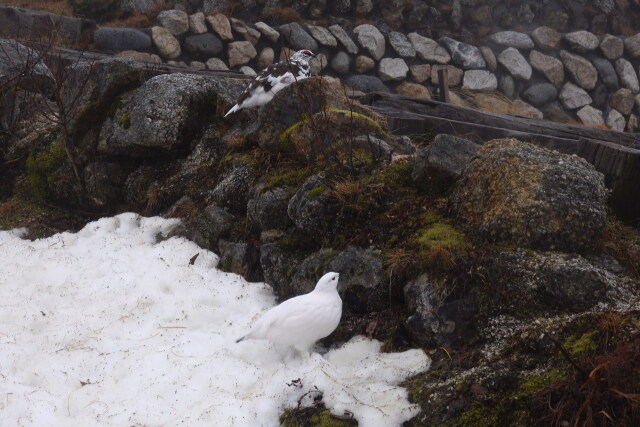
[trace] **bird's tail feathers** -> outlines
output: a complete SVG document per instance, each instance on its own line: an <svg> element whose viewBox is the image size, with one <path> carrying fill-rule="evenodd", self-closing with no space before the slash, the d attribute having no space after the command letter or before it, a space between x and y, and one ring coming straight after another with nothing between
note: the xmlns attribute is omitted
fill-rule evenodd
<svg viewBox="0 0 640 427"><path fill-rule="evenodd" d="M224 117L226 117L231 114L235 112L239 109L239 106L236 104L226 113Z"/></svg>

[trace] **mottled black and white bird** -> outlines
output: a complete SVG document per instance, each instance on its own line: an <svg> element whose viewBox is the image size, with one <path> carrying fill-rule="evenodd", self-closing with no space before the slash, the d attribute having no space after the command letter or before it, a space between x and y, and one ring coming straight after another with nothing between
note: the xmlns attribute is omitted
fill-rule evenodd
<svg viewBox="0 0 640 427"><path fill-rule="evenodd" d="M237 102L225 115L225 117L241 109L257 107L265 104L271 101L275 94L287 86L295 82L309 77L310 73L310 68L309 61L317 55L308 50L300 50L293 54L290 59L273 64L262 71L249 85L242 93Z"/></svg>

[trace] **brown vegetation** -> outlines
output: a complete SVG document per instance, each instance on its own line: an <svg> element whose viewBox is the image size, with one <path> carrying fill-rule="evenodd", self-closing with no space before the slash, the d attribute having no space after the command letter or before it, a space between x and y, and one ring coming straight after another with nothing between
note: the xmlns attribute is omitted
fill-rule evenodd
<svg viewBox="0 0 640 427"><path fill-rule="evenodd" d="M73 16L73 10L66 0L4 0L2 5L42 11L70 16Z"/></svg>

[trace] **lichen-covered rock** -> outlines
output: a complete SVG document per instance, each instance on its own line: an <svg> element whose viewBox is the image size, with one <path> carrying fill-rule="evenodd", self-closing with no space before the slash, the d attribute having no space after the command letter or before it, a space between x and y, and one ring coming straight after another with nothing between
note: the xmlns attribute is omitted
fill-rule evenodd
<svg viewBox="0 0 640 427"><path fill-rule="evenodd" d="M355 60L355 71L360 74L365 73L371 70L375 67L375 62L372 58L362 55L358 55Z"/></svg>
<svg viewBox="0 0 640 427"><path fill-rule="evenodd" d="M431 94L429 90L426 86L420 84L407 82L406 81L399 84L395 89L398 94L405 96L412 97L420 99L432 99Z"/></svg>
<svg viewBox="0 0 640 427"><path fill-rule="evenodd" d="M419 58L423 60L440 64L448 64L451 60L451 56L446 50L435 41L429 38L422 36L417 33L411 33L407 36Z"/></svg>
<svg viewBox="0 0 640 427"><path fill-rule="evenodd" d="M532 33L532 37L535 42L541 49L546 50L552 50L557 48L561 40L561 34L554 29L546 26L542 26L535 29Z"/></svg>
<svg viewBox="0 0 640 427"><path fill-rule="evenodd" d="M576 109L582 107L591 103L592 99L585 90L570 82L566 82L563 86L559 94L560 100L563 106L568 109Z"/></svg>
<svg viewBox="0 0 640 427"><path fill-rule="evenodd" d="M529 247L547 249L580 250L593 244L602 231L606 221L606 204L607 192L602 175L583 159L562 154L512 139L493 140L479 149L475 159L465 171L456 190L455 204L458 215L482 236L492 240L509 240Z"/></svg>
<svg viewBox="0 0 640 427"><path fill-rule="evenodd" d="M473 90L496 90L498 86L497 78L493 73L487 70L469 70L464 73L463 82L463 88Z"/></svg>
<svg viewBox="0 0 640 427"><path fill-rule="evenodd" d="M205 21L205 16L203 12L200 12L189 15L189 31L194 34L203 34L207 32L207 27Z"/></svg>
<svg viewBox="0 0 640 427"><path fill-rule="evenodd" d="M567 42L573 51L580 53L585 53L593 51L599 46L599 40L597 36L589 31L582 30L565 34L564 38Z"/></svg>
<svg viewBox="0 0 640 427"><path fill-rule="evenodd" d="M218 253L220 257L218 268L225 272L230 272L241 275L249 280L248 278L251 274L251 269L252 267L248 259L248 244L244 242L233 242L220 239L218 242Z"/></svg>
<svg viewBox="0 0 640 427"><path fill-rule="evenodd" d="M556 85L561 85L564 81L564 67L561 61L551 56L543 54L535 50L531 50L529 57L529 60L531 67L539 71L552 83Z"/></svg>
<svg viewBox="0 0 640 427"><path fill-rule="evenodd" d="M413 340L421 345L429 347L436 347L446 345L454 339L457 331L462 329L463 323L471 318L477 311L475 304L469 299L456 300L449 303L445 302L445 296L435 290L434 285L425 273L407 284L404 288L404 294L405 304L410 315L406 322L407 328Z"/></svg>
<svg viewBox="0 0 640 427"><path fill-rule="evenodd" d="M418 186L428 189L432 187L442 188L443 187L447 188L460 177L475 155L478 149L478 145L468 140L450 135L446 134L439 134L434 139L432 143L426 148L419 150L414 162L412 172L412 178Z"/></svg>
<svg viewBox="0 0 640 427"><path fill-rule="evenodd" d="M334 231L331 226L333 222L333 215L330 205L330 201L327 190L327 184L323 175L319 174L311 177L302 185L290 200L288 205L287 212L289 217L298 228L306 234L321 240L331 236Z"/></svg>
<svg viewBox="0 0 640 427"><path fill-rule="evenodd" d="M430 76L432 84L437 85L440 81L438 73L440 69L447 69L447 84L451 87L460 85L463 79L464 71L454 66L450 65L433 65L431 68L431 76Z"/></svg>
<svg viewBox="0 0 640 427"><path fill-rule="evenodd" d="M258 69L262 70L267 67L273 64L275 59L275 53L272 47L265 47L258 56L257 61L257 65Z"/></svg>
<svg viewBox="0 0 640 427"><path fill-rule="evenodd" d="M624 48L625 52L629 57L633 58L640 57L640 33L635 35L624 39Z"/></svg>
<svg viewBox="0 0 640 427"><path fill-rule="evenodd" d="M376 60L380 60L384 54L385 50L385 41L384 37L377 28L369 24L358 25L354 30L355 35L356 34L358 42L363 49L367 50L372 57Z"/></svg>
<svg viewBox="0 0 640 427"><path fill-rule="evenodd" d="M271 27L267 24L263 22L259 22L255 24L256 28L268 39L272 42L275 43L277 42L280 36L280 33L276 30Z"/></svg>
<svg viewBox="0 0 640 427"><path fill-rule="evenodd" d="M492 49L487 46L482 46L481 45L480 50L487 64L488 69L492 72L496 72L497 68L497 59Z"/></svg>
<svg viewBox="0 0 640 427"><path fill-rule="evenodd" d="M615 92L610 95L609 99L609 103L611 107L615 109L619 112L626 115L630 114L632 110L635 103L634 94L630 90L625 88L621 88Z"/></svg>
<svg viewBox="0 0 640 427"><path fill-rule="evenodd" d="M448 37L443 37L438 40L450 53L453 63L465 69L478 69L486 67L486 63L481 52L477 47L463 43Z"/></svg>
<svg viewBox="0 0 640 427"><path fill-rule="evenodd" d="M306 135L311 125L311 116L319 115L315 123L319 126L326 126L333 136L339 130L331 120L335 119L347 123L336 115L351 111L355 112L355 123L368 122L366 117L372 118L376 122L383 122L382 118L366 108L348 99L343 88L336 82L331 82L324 78L318 77L312 77L300 81L289 86L277 93L269 104L259 109L257 118L251 125L250 137L262 148L270 152L290 151L296 148L289 137L296 135ZM312 132L312 140L306 142L308 148L326 133L323 127L321 132ZM322 111L328 108L333 110L326 114ZM324 142L333 143L326 138L321 138ZM351 78L347 78L345 83L349 84ZM376 79L382 84L379 79L372 76L366 76Z"/></svg>
<svg viewBox="0 0 640 427"><path fill-rule="evenodd" d="M275 231L270 231L261 233L260 246L260 265L265 282L272 286L275 292L279 297L283 297L285 293L287 285L290 284L291 272L294 271L298 263L297 258L282 247L278 239L282 237L283 233Z"/></svg>
<svg viewBox="0 0 640 427"><path fill-rule="evenodd" d="M127 58L111 58L98 61L93 64L81 64L73 69L63 84L64 101L73 106L68 117L67 127L71 136L77 138L89 130L94 130L107 114L120 95L141 85L143 81L143 69L139 63Z"/></svg>
<svg viewBox="0 0 640 427"><path fill-rule="evenodd" d="M95 162L85 166L83 175L87 192L95 205L102 207L106 207L119 201L122 196L122 187L127 177L126 173L118 163L110 162Z"/></svg>
<svg viewBox="0 0 640 427"><path fill-rule="evenodd" d="M578 110L576 114L582 123L586 125L593 126L603 126L605 123L603 112L589 105L587 105Z"/></svg>
<svg viewBox="0 0 640 427"><path fill-rule="evenodd" d="M614 60L622 56L624 49L624 44L622 40L618 37L609 34L605 34L600 42L599 46L602 53L605 57L610 60Z"/></svg>
<svg viewBox="0 0 640 427"><path fill-rule="evenodd" d="M258 189L258 194L247 203L247 216L253 223L258 224L261 230L267 230L274 229L283 230L292 225L287 213L288 204L291 196L292 187L284 186L266 190L263 193L260 186Z"/></svg>
<svg viewBox="0 0 640 427"><path fill-rule="evenodd" d="M626 122L625 118L621 113L614 109L611 109L608 114L606 120L606 125L611 129L620 132L624 132L626 126Z"/></svg>
<svg viewBox="0 0 640 427"><path fill-rule="evenodd" d="M635 93L640 92L640 84L635 70L633 66L629 61L624 58L620 58L615 61L615 69L619 77L621 85Z"/></svg>
<svg viewBox="0 0 640 427"><path fill-rule="evenodd" d="M342 297L344 310L357 313L367 313L385 308L388 304L388 287L382 263L382 257L380 251L349 246L340 252L330 249L323 249L310 255L301 263L297 266L296 271L291 280L289 295L297 295L311 291L319 278L328 271L334 271L340 273L340 278L338 290Z"/></svg>
<svg viewBox="0 0 640 427"><path fill-rule="evenodd" d="M221 236L227 236L237 218L232 215L214 203L211 204L194 216L190 215L184 216L185 212L193 214L194 201L188 196L183 196L166 212L162 216L181 218L181 223L172 231L168 237L180 236L192 241L203 248L214 251L219 252L218 246ZM219 263L218 267L222 267Z"/></svg>
<svg viewBox="0 0 640 427"><path fill-rule="evenodd" d="M242 65L246 64L250 61L257 56L257 52L253 44L248 41L238 41L229 43L228 48L229 66L233 68L238 65Z"/></svg>
<svg viewBox="0 0 640 427"><path fill-rule="evenodd" d="M307 28L313 37L322 45L332 47L337 47L337 42L336 38L332 35L330 31L324 27L321 26L307 25Z"/></svg>
<svg viewBox="0 0 640 427"><path fill-rule="evenodd" d="M527 81L531 78L532 70L531 66L517 49L510 47L499 54L497 59L500 64L504 66L515 79Z"/></svg>
<svg viewBox="0 0 640 427"><path fill-rule="evenodd" d="M560 56L567 71L574 81L577 84L587 90L591 90L595 87L597 80L597 71L591 62L581 56L572 54L566 51L562 50L560 52Z"/></svg>
<svg viewBox="0 0 640 427"><path fill-rule="evenodd" d="M352 54L357 54L359 50L356 44L343 28L336 24L329 27L329 30L344 47L348 53Z"/></svg>
<svg viewBox="0 0 640 427"><path fill-rule="evenodd" d="M241 166L232 169L215 187L210 193L211 199L224 208L227 208L231 213L244 214L246 210L250 192L251 185L254 177L247 167Z"/></svg>
<svg viewBox="0 0 640 427"><path fill-rule="evenodd" d="M51 72L41 59L39 59L39 53L14 40L0 39L0 94L12 87L20 87L29 90L43 90L45 93L53 88L54 81ZM25 75L23 74L26 69L31 70Z"/></svg>
<svg viewBox="0 0 640 427"><path fill-rule="evenodd" d="M188 14L181 10L174 9L170 10L166 10L162 11L157 15L157 19L161 25L172 33L172 34L177 36L186 33L189 29L189 19Z"/></svg>
<svg viewBox="0 0 640 427"><path fill-rule="evenodd" d="M411 75L414 81L418 83L422 83L430 78L431 70L431 64L414 64L409 67Z"/></svg>
<svg viewBox="0 0 640 427"><path fill-rule="evenodd" d="M388 35L389 42L392 47L400 57L407 59L411 59L415 58L416 54L415 50L411 43L404 34L396 31L391 31Z"/></svg>
<svg viewBox="0 0 640 427"><path fill-rule="evenodd" d="M124 57L133 59L139 62L145 62L149 63L158 64L162 63L162 60L160 56L156 54L141 52L130 50L119 52L114 55L116 57Z"/></svg>
<svg viewBox="0 0 640 427"><path fill-rule="evenodd" d="M98 150L107 154L120 154L128 156L137 156L173 152L181 149L188 145L190 141L202 131L203 122L211 120L217 103L221 101L225 107L234 102L244 85L236 80L222 80L205 76L177 74L159 75L148 80L139 88L123 96L119 104L105 121L100 131Z"/></svg>
<svg viewBox="0 0 640 427"><path fill-rule="evenodd" d="M174 59L179 57L181 53L181 49L180 44L171 32L163 27L156 26L151 29L153 42L160 56L166 59Z"/></svg>
<svg viewBox="0 0 640 427"><path fill-rule="evenodd" d="M384 81L396 81L405 79L409 69L405 61L401 58L385 58L380 61L379 66L379 74L380 78Z"/></svg>
<svg viewBox="0 0 640 427"><path fill-rule="evenodd" d="M509 292L513 301L517 301L517 310L525 310L530 313L541 312L552 313L558 310L562 312L576 312L590 309L599 304L609 304L613 305L628 303L628 295L635 284L626 276L619 275L591 263L579 255L554 252L531 252L523 250L512 252L502 252L495 258L491 270L491 275L497 287Z"/></svg>
<svg viewBox="0 0 640 427"><path fill-rule="evenodd" d="M492 34L488 39L497 44L518 49L522 49L526 50L533 49L534 43L532 39L526 34L514 31L503 31Z"/></svg>
<svg viewBox="0 0 640 427"><path fill-rule="evenodd" d="M262 34L259 30L253 28L243 21L239 19L234 18L230 18L230 22L233 29L235 31L247 41L249 41L252 45L256 46L257 45Z"/></svg>
<svg viewBox="0 0 640 427"><path fill-rule="evenodd" d="M231 26L228 18L224 14L218 13L207 15L206 20L208 22L212 29L220 38L222 40L230 41L234 39L231 30Z"/></svg>
<svg viewBox="0 0 640 427"><path fill-rule="evenodd" d="M205 66L206 65L207 69L221 71L228 71L229 69L225 63L224 62L224 61L218 58L211 58L206 62Z"/></svg>

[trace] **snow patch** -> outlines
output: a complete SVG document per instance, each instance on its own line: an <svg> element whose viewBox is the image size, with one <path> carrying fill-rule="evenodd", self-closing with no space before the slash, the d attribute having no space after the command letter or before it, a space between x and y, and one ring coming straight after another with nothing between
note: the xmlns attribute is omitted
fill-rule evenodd
<svg viewBox="0 0 640 427"><path fill-rule="evenodd" d="M322 392L324 404L334 413L352 412L361 425L376 426L398 425L416 415L420 409L408 402L406 390L397 386L402 380L428 369L431 360L419 349L395 354L380 353L380 343L357 336L336 350L296 357L284 356L267 341L233 342L248 331L252 322L276 303L271 288L261 283L247 283L242 277L217 270L218 256L179 236L163 240L178 223L177 219L144 218L134 214L124 214L90 223L78 233L64 233L33 241L20 239L24 231L0 232L0 250L3 254L0 276L0 419L8 425L173 425L276 426L282 409L295 407L302 396L316 388ZM305 405L313 399L302 398Z"/></svg>

